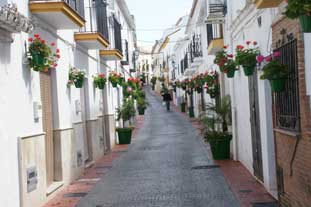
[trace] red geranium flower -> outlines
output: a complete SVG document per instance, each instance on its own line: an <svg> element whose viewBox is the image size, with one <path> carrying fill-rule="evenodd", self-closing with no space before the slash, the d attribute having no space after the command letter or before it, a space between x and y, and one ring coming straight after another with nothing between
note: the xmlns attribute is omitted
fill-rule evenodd
<svg viewBox="0 0 311 207"><path fill-rule="evenodd" d="M31 42L33 41L33 38L29 37L31 38L28 38L28 41Z"/></svg>
<svg viewBox="0 0 311 207"><path fill-rule="evenodd" d="M251 41L247 41L246 44L249 45L251 44Z"/></svg>
<svg viewBox="0 0 311 207"><path fill-rule="evenodd" d="M51 46L55 46L55 43L53 42L52 41Z"/></svg>

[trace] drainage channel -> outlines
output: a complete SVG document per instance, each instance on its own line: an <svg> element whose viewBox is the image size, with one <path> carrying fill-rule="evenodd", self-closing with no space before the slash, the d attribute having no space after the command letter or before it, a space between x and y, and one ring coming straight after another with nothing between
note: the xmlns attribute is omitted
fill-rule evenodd
<svg viewBox="0 0 311 207"><path fill-rule="evenodd" d="M201 166L196 166L191 168L191 170L201 170L212 169L216 169L221 167L218 165L203 165Z"/></svg>

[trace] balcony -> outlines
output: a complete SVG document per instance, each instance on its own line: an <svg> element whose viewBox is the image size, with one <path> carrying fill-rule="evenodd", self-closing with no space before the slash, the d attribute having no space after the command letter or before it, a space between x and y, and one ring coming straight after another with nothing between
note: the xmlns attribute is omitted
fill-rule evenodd
<svg viewBox="0 0 311 207"><path fill-rule="evenodd" d="M90 18L85 27L80 30L80 32L75 33L74 38L76 42L80 44L84 47L88 49L103 49L108 48L109 44L108 25L106 3L105 3L101 0L96 0L93 6L85 9L86 15L91 17Z"/></svg>
<svg viewBox="0 0 311 207"><path fill-rule="evenodd" d="M224 46L223 31L223 25L221 24L208 24L207 27L207 32L208 38L207 36L208 42L208 55L215 55L218 51L222 50Z"/></svg>
<svg viewBox="0 0 311 207"><path fill-rule="evenodd" d="M261 9L270 8L278 7L283 1L284 0L254 0L254 2L256 5L257 9Z"/></svg>
<svg viewBox="0 0 311 207"><path fill-rule="evenodd" d="M224 0L210 0L210 2L208 8L208 15L206 21L207 24L220 24L224 23L224 18L227 12L227 8L226 4Z"/></svg>
<svg viewBox="0 0 311 207"><path fill-rule="evenodd" d="M111 61L122 60L123 58L122 42L121 31L121 25L118 21L115 16L112 17L113 21L114 37L114 47L108 48L110 49L102 50L100 51L100 55L102 56L104 60Z"/></svg>
<svg viewBox="0 0 311 207"><path fill-rule="evenodd" d="M83 0L43 0L45 1L37 0L29 0L29 8L32 13L39 18L56 29L79 29L85 25Z"/></svg>

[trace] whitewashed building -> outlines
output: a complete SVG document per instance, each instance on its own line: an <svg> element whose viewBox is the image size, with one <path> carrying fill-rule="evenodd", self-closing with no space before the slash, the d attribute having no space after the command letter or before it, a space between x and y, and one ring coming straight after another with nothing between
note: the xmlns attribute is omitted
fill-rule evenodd
<svg viewBox="0 0 311 207"><path fill-rule="evenodd" d="M102 1L89 1L85 0L73 1L28 1L16 0L10 1L0 0L0 90L1 94L0 103L0 149L2 170L0 174L4 179L0 180L1 188L0 206L20 207L41 206L60 189L79 177L85 168L89 166L112 147L116 143L115 136L115 108L120 105L121 90L113 89L108 83L103 91L95 88L93 82L93 76L102 72L108 76L109 71L119 71L127 75L134 63L131 58L136 45L135 25L133 16L129 12L123 0L110 1L108 6ZM33 34L37 34L49 44L53 42L60 51L60 58L55 69L51 69L48 73L32 71L29 67L27 58L28 40ZM70 67L78 68L86 72L83 88L79 89L72 86L67 86ZM13 24L10 18L17 14L13 8L11 16L6 15L9 3L15 5L22 18L19 25ZM25 25L25 20L29 21L29 25Z"/></svg>

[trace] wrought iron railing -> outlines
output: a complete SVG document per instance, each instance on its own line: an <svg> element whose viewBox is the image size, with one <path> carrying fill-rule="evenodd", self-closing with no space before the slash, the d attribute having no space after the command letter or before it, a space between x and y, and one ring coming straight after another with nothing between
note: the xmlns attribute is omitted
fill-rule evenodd
<svg viewBox="0 0 311 207"><path fill-rule="evenodd" d="M201 35L194 34L192 37L192 40L188 47L188 50L190 54L188 55L190 55L189 59L191 60L188 60L192 63L193 62L195 58L200 57L204 56L203 55L202 49L201 36Z"/></svg>
<svg viewBox="0 0 311 207"><path fill-rule="evenodd" d="M113 25L114 29L114 37L115 49L119 50L122 53L123 52L122 47L122 42L121 29L121 25L118 21L115 16L113 17L114 23Z"/></svg>
<svg viewBox="0 0 311 207"><path fill-rule="evenodd" d="M188 56L188 52L187 52L184 57L184 68L185 70L189 68L189 62L188 59L189 61Z"/></svg>
<svg viewBox="0 0 311 207"><path fill-rule="evenodd" d="M98 32L107 40L109 40L108 20L107 15L107 4L101 0L95 0L92 7L89 7L85 8L85 9L89 15L89 20L84 28L81 29L81 31L88 32Z"/></svg>
<svg viewBox="0 0 311 207"><path fill-rule="evenodd" d="M28 0L31 2L65 2L67 4L74 10L82 17L84 17L84 0Z"/></svg>
<svg viewBox="0 0 311 207"><path fill-rule="evenodd" d="M281 55L279 61L283 64L287 65L288 69L290 70L290 74L286 84L286 88L283 92L275 93L274 96L274 104L276 119L276 126L279 128L292 131L300 131L300 104L299 100L298 71L298 57L297 44L297 40L293 40L276 49L276 51L279 51Z"/></svg>

